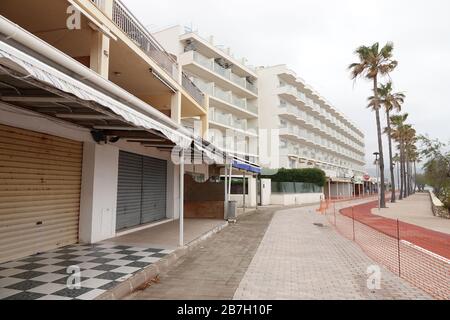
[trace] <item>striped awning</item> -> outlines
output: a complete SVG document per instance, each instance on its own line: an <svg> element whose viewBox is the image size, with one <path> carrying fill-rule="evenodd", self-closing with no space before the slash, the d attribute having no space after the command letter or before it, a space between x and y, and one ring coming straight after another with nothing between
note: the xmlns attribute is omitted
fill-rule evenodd
<svg viewBox="0 0 450 320"><path fill-rule="evenodd" d="M192 142L192 138L177 130L169 127L163 123L144 114L92 87L78 80L35 58L28 54L0 41L0 67L5 71L21 79L32 78L55 88L56 89L72 95L82 100L89 102L93 102L107 109L132 126L146 130L155 130L160 132L171 141L182 148L188 148Z"/></svg>

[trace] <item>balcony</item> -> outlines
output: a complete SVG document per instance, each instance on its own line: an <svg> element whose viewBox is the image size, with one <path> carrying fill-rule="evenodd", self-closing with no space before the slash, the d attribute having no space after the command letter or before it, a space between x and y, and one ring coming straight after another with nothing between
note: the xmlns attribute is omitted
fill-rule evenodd
<svg viewBox="0 0 450 320"><path fill-rule="evenodd" d="M113 5L112 20L116 26L124 32L128 37L132 41L149 57L171 77L177 82L179 82L179 68L178 64L164 49L153 37L148 31L125 6L121 2L120 0L113 0ZM183 76L181 85L192 98L203 107L204 105L204 94L185 76ZM95 5L101 9L104 7L105 0L91 0Z"/></svg>
<svg viewBox="0 0 450 320"><path fill-rule="evenodd" d="M291 105L280 105L279 108L279 114L282 115L287 116L295 120L300 116L300 111L295 107Z"/></svg>
<svg viewBox="0 0 450 320"><path fill-rule="evenodd" d="M236 92L247 98L256 98L258 94L258 91L255 85L249 82L246 78L240 77L232 72L231 69L227 69L220 65L212 58L208 58L196 51L189 50L184 53L181 59L185 68L195 74L199 74L201 78L207 79L212 82L219 83L221 86ZM199 70L193 67L192 63L196 64L211 73L211 75L206 74L204 70ZM212 77L213 74L215 77Z"/></svg>

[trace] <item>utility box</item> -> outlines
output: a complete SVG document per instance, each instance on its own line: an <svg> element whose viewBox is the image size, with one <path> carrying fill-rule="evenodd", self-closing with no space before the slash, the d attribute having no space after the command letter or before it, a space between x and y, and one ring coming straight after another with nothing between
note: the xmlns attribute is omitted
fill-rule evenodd
<svg viewBox="0 0 450 320"><path fill-rule="evenodd" d="M228 207L227 218L229 220L236 220L237 214L237 201L228 201L228 204L227 209Z"/></svg>

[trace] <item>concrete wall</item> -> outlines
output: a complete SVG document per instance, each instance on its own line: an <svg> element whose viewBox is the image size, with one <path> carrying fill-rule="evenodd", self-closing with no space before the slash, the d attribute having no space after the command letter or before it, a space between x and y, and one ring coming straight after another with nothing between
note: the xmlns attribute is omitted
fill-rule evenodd
<svg viewBox="0 0 450 320"><path fill-rule="evenodd" d="M225 186L223 182L219 183L209 182L209 181L202 183L195 182L193 178L188 174L185 175L184 197L184 218L205 218L224 219L224 203L225 197L224 190Z"/></svg>
<svg viewBox="0 0 450 320"><path fill-rule="evenodd" d="M314 204L320 202L324 197L324 193L309 193L305 194L271 194L271 204L274 205L285 205L283 206L293 205Z"/></svg>

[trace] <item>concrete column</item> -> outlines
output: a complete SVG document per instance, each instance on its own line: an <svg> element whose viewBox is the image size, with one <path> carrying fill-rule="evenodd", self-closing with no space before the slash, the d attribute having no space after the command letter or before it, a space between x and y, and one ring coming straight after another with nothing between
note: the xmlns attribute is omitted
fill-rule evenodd
<svg viewBox="0 0 450 320"><path fill-rule="evenodd" d="M110 43L110 39L101 32L96 30L92 30L90 52L90 68L96 72L104 78L107 79L109 78L109 59Z"/></svg>
<svg viewBox="0 0 450 320"><path fill-rule="evenodd" d="M83 155L82 180L80 206L79 239L81 243L93 243L107 239L115 236L116 232L116 217L117 195L119 151L117 147L106 145L100 145L90 142L84 142Z"/></svg>
<svg viewBox="0 0 450 320"><path fill-rule="evenodd" d="M101 9L105 14L107 16L110 18L112 18L113 10L113 4L114 0L105 0L101 1Z"/></svg>
<svg viewBox="0 0 450 320"><path fill-rule="evenodd" d="M200 118L202 126L201 136L205 139L208 139L207 133L209 129L209 95L205 95L205 102L204 107L206 112L204 115L200 116Z"/></svg>
<svg viewBox="0 0 450 320"><path fill-rule="evenodd" d="M168 161L167 164L168 165L167 170L167 206L166 204L167 212L167 218L172 219L178 219L179 217L179 175L179 171L180 167L179 165L175 165L172 161Z"/></svg>
<svg viewBox="0 0 450 320"><path fill-rule="evenodd" d="M181 103L182 99L182 95L181 92L175 92L171 97L171 119L177 123L181 123L181 117L182 115L181 110L182 106Z"/></svg>

